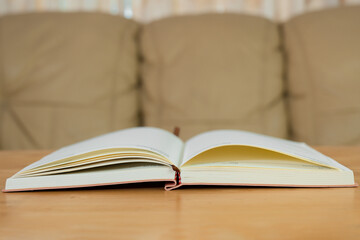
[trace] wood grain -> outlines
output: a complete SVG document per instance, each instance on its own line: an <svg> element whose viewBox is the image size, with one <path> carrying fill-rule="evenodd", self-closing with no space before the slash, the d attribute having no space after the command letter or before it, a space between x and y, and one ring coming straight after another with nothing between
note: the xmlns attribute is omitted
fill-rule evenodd
<svg viewBox="0 0 360 240"><path fill-rule="evenodd" d="M190 187L169 192L163 190L163 185L142 184L138 185L95 188L79 190L65 190L13 193L0 193L0 239L167 239L328 239L360 239L360 188L277 188L249 187ZM0 179L3 189L5 179L27 165L46 155L49 151L2 151L0 155ZM357 184L360 182L360 147L320 147L316 148L354 170Z"/></svg>

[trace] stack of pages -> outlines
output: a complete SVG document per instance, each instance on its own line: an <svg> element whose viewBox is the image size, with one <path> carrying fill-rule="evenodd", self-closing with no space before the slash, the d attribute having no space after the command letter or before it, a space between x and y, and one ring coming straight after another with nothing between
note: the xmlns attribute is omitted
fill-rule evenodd
<svg viewBox="0 0 360 240"><path fill-rule="evenodd" d="M163 181L167 191L185 185L221 185L254 186L315 187L350 187L355 186L353 172L349 169L330 158L318 152L305 144L238 130L218 130L206 132L196 136L185 142L173 134L161 129L149 127L137 127L107 134L65 147L24 168L13 176L7 179L5 192L97 186L129 183Z"/></svg>

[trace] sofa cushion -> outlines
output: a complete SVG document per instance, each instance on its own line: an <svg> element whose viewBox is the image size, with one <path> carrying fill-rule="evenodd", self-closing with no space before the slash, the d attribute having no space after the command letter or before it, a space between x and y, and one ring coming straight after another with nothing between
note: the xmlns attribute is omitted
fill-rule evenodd
<svg viewBox="0 0 360 240"><path fill-rule="evenodd" d="M120 17L94 13L40 13L0 17L0 49L1 115L0 130L1 148L6 149L33 148L55 148L120 128L132 127L138 125L138 93L136 75L137 68L136 37L137 25L133 22Z"/></svg>
<svg viewBox="0 0 360 240"><path fill-rule="evenodd" d="M207 14L205 15L173 17L154 22L145 26L141 35L141 46L143 57L142 72L144 120L145 125L157 126L170 130L175 126L181 126L181 136L185 139L203 131L220 128L241 129L267 134L279 137L287 137L286 116L284 106L282 72L282 59L279 47L279 33L276 24L259 17L234 14Z"/></svg>
<svg viewBox="0 0 360 240"><path fill-rule="evenodd" d="M288 63L289 98L291 123L294 139L314 144L360 144L360 37L360 7L345 7L311 13L294 18L285 25L285 34Z"/></svg>

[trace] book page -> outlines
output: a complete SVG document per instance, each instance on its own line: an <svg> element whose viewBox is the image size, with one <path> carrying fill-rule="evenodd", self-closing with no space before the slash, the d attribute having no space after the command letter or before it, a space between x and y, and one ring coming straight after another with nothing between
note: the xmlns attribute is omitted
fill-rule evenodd
<svg viewBox="0 0 360 240"><path fill-rule="evenodd" d="M222 146L229 146L234 145L255 147L269 150L277 152L301 159L306 160L323 165L345 170L349 170L334 160L316 151L304 143L296 142L277 138L249 132L236 130L216 130L214 131L206 132L198 135L188 140L185 144L183 159L181 165L183 165L199 154L208 150L211 149Z"/></svg>
<svg viewBox="0 0 360 240"><path fill-rule="evenodd" d="M30 190L67 188L96 186L100 186L140 182L174 182L174 170L166 166L157 164L145 163L134 163L126 163L122 164L105 166L96 168L92 168L63 174L57 174L38 176L15 178L8 178L6 182L6 191Z"/></svg>
<svg viewBox="0 0 360 240"><path fill-rule="evenodd" d="M40 160L28 166L21 171L23 171L66 158L72 157L90 152L108 149L125 148L131 148L147 150L158 154L170 160L174 165L179 166L184 144L181 139L169 132L161 129L150 127L138 127L134 128L131 128L110 133L86 140L60 149L46 156Z"/></svg>

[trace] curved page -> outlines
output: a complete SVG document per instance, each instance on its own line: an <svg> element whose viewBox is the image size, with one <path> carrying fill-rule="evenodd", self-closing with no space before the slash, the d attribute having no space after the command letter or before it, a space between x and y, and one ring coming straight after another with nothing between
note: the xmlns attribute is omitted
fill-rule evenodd
<svg viewBox="0 0 360 240"><path fill-rule="evenodd" d="M161 129L149 127L138 127L118 131L103 135L87 140L62 148L46 156L40 160L24 168L22 171L24 171L47 164L58 161L63 159L75 157L84 154L109 149L130 149L128 148L137 149L141 149L153 152L162 156L167 159L176 166L179 166L181 153L183 149L183 142L177 137L171 133Z"/></svg>
<svg viewBox="0 0 360 240"><path fill-rule="evenodd" d="M296 142L248 132L236 130L215 130L198 135L187 141L185 145L182 165L184 165L196 156L208 150L222 146L226 146L237 145L254 147L276 152L316 164L326 166L343 170L350 171L349 169L343 166L332 159L320 153L303 143Z"/></svg>

